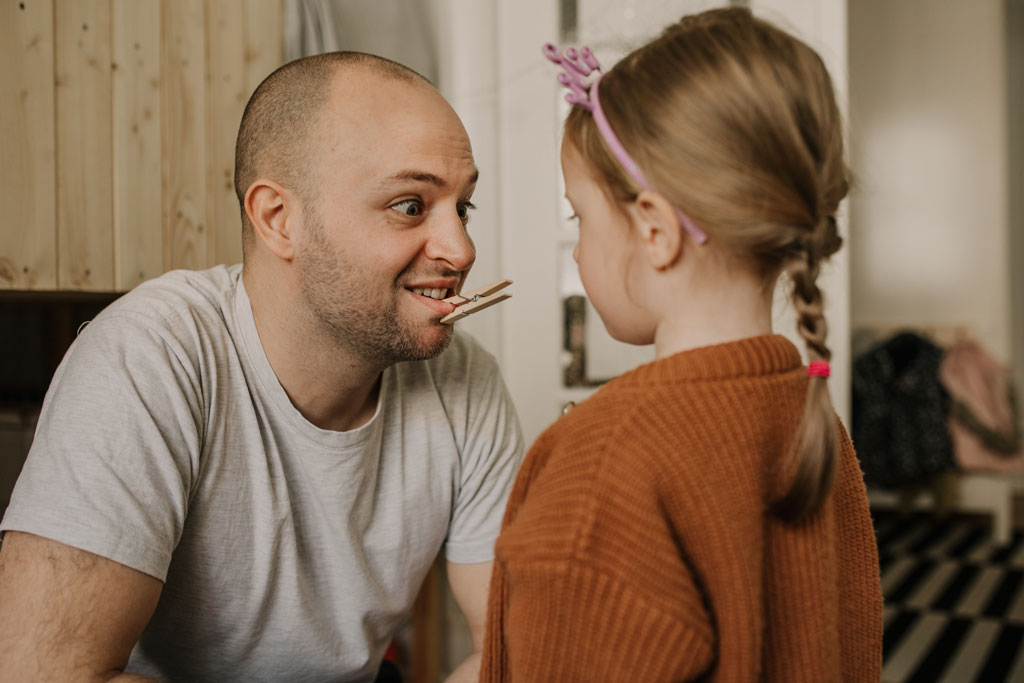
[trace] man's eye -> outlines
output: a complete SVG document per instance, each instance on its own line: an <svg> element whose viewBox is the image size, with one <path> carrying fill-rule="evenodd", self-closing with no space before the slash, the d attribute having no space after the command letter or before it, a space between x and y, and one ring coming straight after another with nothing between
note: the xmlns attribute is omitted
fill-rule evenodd
<svg viewBox="0 0 1024 683"><path fill-rule="evenodd" d="M459 216L464 222L468 222L470 218L470 212L478 207L470 202L466 202L458 205L457 211Z"/></svg>
<svg viewBox="0 0 1024 683"><path fill-rule="evenodd" d="M421 215L423 212L423 208L422 203L418 200L411 199L407 200L404 200L391 206L391 208L404 214L411 217L415 217Z"/></svg>

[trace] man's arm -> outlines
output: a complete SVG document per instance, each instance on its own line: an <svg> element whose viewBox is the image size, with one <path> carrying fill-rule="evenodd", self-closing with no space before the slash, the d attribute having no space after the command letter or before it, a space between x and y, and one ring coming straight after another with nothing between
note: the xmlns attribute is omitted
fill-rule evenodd
<svg viewBox="0 0 1024 683"><path fill-rule="evenodd" d="M445 683L469 683L478 681L486 618L489 585L493 566L493 561L472 564L446 563L446 570L453 595L469 626L473 644L473 653L454 670Z"/></svg>
<svg viewBox="0 0 1024 683"><path fill-rule="evenodd" d="M162 588L158 579L108 559L32 534L8 531L4 536L0 553L0 670L0 683L34 681L78 683L144 681L149 679L122 673L132 649L155 610Z"/></svg>

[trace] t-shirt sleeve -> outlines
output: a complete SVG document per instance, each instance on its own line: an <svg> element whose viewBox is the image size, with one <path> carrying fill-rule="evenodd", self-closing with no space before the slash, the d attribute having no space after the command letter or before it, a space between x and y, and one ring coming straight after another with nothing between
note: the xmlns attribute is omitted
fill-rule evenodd
<svg viewBox="0 0 1024 683"><path fill-rule="evenodd" d="M445 546L446 560L457 563L474 563L492 560L494 556L494 543L499 533L506 502L523 456L523 441L520 425L510 396L494 358L470 339L464 346L465 356L457 371L466 373L466 391L460 399L464 409L457 411L465 422L455 428L461 432L462 443L460 480Z"/></svg>
<svg viewBox="0 0 1024 683"><path fill-rule="evenodd" d="M0 527L0 531L15 530L36 534L111 559L164 581L172 552L180 537L188 505L189 492L202 442L202 388L198 370L173 335L159 333L153 320L135 311L101 316L84 328L69 350L56 373L45 398L32 446Z"/></svg>

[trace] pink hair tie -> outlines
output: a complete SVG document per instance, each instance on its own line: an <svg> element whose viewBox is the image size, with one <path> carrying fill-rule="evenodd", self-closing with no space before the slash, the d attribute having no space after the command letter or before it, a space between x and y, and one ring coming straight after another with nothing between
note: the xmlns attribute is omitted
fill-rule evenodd
<svg viewBox="0 0 1024 683"><path fill-rule="evenodd" d="M653 190L638 165L632 158L616 136L602 110L598 96L599 83L604 74L604 70L588 47L583 47L579 52L574 48L568 48L563 56L553 44L546 44L543 48L543 54L550 61L561 66L563 71L558 77L558 81L570 91L564 97L569 103L590 111L598 130L611 152L642 189ZM708 239L706 234L678 207L673 207L682 226L698 244L704 244ZM590 75L597 71L597 76L589 87L583 78Z"/></svg>
<svg viewBox="0 0 1024 683"><path fill-rule="evenodd" d="M826 361L817 360L809 362L807 369L807 373L809 377L817 377L828 378L830 375L830 364Z"/></svg>

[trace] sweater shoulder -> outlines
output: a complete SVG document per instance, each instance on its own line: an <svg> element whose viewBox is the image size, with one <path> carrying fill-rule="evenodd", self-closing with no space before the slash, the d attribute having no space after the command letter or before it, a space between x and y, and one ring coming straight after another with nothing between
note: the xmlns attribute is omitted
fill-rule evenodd
<svg viewBox="0 0 1024 683"><path fill-rule="evenodd" d="M506 572L519 577L539 572L550 577L583 572L588 576L599 577L647 604L656 605L674 620L705 622L700 583L679 546L675 518L665 508L662 460L673 457L671 449L631 427L644 418L647 401L642 394L611 385L565 415L541 436L527 455L503 530L496 546L496 556ZM670 603L664 601L666 595L674 596Z"/></svg>
<svg viewBox="0 0 1024 683"><path fill-rule="evenodd" d="M658 514L657 471L653 461L666 454L663 448L641 435L638 439L631 427L644 412L646 401L642 392L629 387L609 385L570 411L545 431L528 452L512 497L500 546L510 557L549 560L589 557L594 546L613 540L608 535L629 535L634 524L645 525L644 517ZM601 519L614 519L618 522L604 527Z"/></svg>

